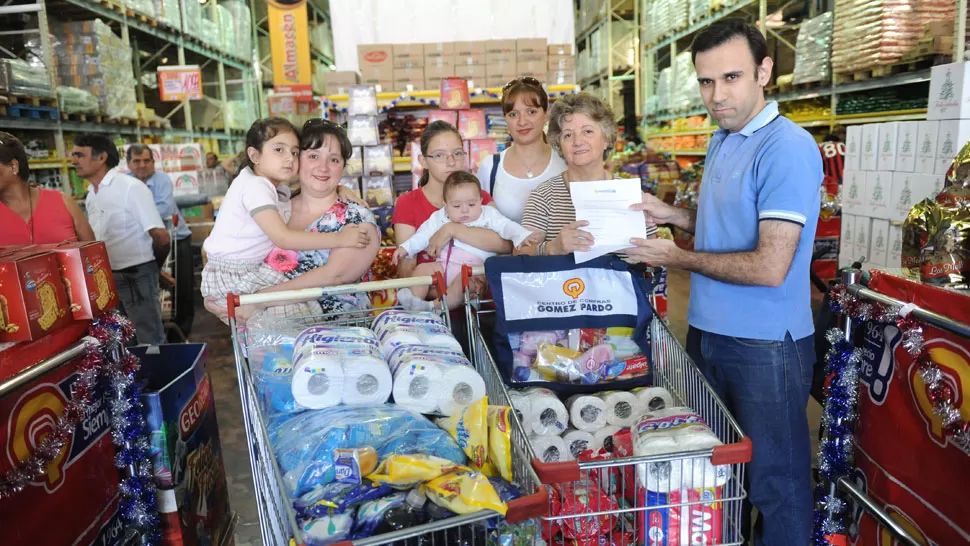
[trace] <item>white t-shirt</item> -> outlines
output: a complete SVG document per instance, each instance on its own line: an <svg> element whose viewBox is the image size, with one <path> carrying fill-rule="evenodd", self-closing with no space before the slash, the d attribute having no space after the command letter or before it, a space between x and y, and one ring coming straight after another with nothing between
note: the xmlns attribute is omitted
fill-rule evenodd
<svg viewBox="0 0 970 546"><path fill-rule="evenodd" d="M111 268L118 270L154 261L153 241L148 232L152 229L165 229L164 224L155 205L153 195L147 186L138 179L122 173L116 167L109 170L95 192L93 185L89 184L85 204L87 215L96 239L105 242Z"/></svg>
<svg viewBox="0 0 970 546"><path fill-rule="evenodd" d="M469 227L487 228L496 232L504 239L511 241L515 247L519 246L532 232L502 215L495 207L483 206L480 218L464 224ZM431 237L444 226L451 222L444 207L435 212L419 227L417 231L400 246L408 252L408 256L413 257L428 247ZM478 249L455 239L454 246L484 259L496 255L494 253Z"/></svg>
<svg viewBox="0 0 970 546"><path fill-rule="evenodd" d="M557 152L552 151L550 160L545 170L533 178L519 178L511 175L504 169L504 162L508 149L500 152L500 163L496 175L495 185L491 195L494 200L495 207L504 215L513 221L521 223L526 201L533 188L540 183L553 177L565 171L567 166ZM481 162L477 175L483 189L489 191L490 178L494 160L492 155Z"/></svg>
<svg viewBox="0 0 970 546"><path fill-rule="evenodd" d="M278 187L264 177L255 175L248 166L234 179L224 197L213 230L203 244L203 248L209 257L224 259L233 259L245 262L255 262L264 260L274 247L272 241L262 230L253 218L254 214L269 208L278 210L284 223L288 222L291 213L290 190L288 186Z"/></svg>

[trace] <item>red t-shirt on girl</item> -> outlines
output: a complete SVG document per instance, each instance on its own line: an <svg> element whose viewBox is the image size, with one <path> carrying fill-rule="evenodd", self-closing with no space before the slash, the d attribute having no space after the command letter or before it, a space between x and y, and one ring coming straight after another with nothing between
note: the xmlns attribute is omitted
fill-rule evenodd
<svg viewBox="0 0 970 546"><path fill-rule="evenodd" d="M403 224L418 228L435 212L439 209L429 202L423 191L419 188L399 196L396 202L391 224ZM417 258L417 263L426 263L436 261L422 251ZM487 205L493 201L488 192L482 190L483 205Z"/></svg>

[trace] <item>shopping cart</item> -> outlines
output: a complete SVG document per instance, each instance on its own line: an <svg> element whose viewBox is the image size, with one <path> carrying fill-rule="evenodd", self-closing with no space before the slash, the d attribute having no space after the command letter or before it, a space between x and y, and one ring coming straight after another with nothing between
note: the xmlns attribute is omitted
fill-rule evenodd
<svg viewBox="0 0 970 546"><path fill-rule="evenodd" d="M251 339L247 327L237 324L236 312L239 305L260 304L281 304L312 300L328 295L339 295L435 285L441 294L445 293L444 278L438 273L433 277L428 276L263 294L237 296L230 294L228 298L228 311L250 458L253 473L263 544L267 546L305 545L304 535L283 487L282 477L274 456L253 378L252 368L260 366L250 361L249 348ZM451 546L460 538L463 544L476 544L475 526L499 515L492 511L484 511L473 514L463 515L353 542L357 546L370 546L420 538L420 542L406 543L424 546ZM523 493L523 497L509 503L506 522L513 524L545 515L548 508L548 491L539 481L529 462L529 456L521 443L512 441L513 478ZM375 315L388 309L343 312L312 317L298 317L299 322L308 326L325 322L330 325L348 327L370 327ZM487 383L487 393L490 400L506 400L501 384ZM450 327L449 312L437 299L435 312Z"/></svg>
<svg viewBox="0 0 970 546"><path fill-rule="evenodd" d="M580 462L574 461L547 463L536 455L517 413L512 411L514 443L526 446L540 482L556 486L550 501L550 514L542 519L548 537L569 526L581 529L590 525L591 518L605 518L618 524L608 534L607 544L620 544L630 539L646 544L697 544L740 545L745 541L741 527L743 502L747 495L744 486L745 464L751 460L752 444L662 320L653 320L650 329L654 384L669 391L677 405L690 407L701 416L723 444L716 447L654 456L633 456ZM472 297L468 287L470 277L484 275L484 266L464 266L463 272L470 351L474 364L491 389L505 392L504 404L512 403L481 326L481 318L494 313L494 301ZM617 502L604 502L600 497L580 513L560 508L559 504L576 507L580 504L575 488L593 483ZM693 476L690 489L682 488L673 478L678 471L681 476ZM672 541L671 533L678 519L680 529L683 542ZM720 472L709 475L711 464ZM623 452L619 445L614 445L614 451Z"/></svg>

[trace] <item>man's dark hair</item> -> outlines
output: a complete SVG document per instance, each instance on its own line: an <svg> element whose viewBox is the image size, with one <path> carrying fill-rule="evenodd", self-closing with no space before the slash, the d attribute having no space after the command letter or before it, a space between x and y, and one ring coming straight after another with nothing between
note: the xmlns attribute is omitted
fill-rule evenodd
<svg viewBox="0 0 970 546"><path fill-rule="evenodd" d="M731 40L739 37L745 39L753 56L756 65L760 65L763 60L768 56L767 40L755 26L740 19L724 19L711 24L696 36L691 45L691 52L692 62L696 62L696 54L708 51L723 45Z"/></svg>
<svg viewBox="0 0 970 546"><path fill-rule="evenodd" d="M823 142L841 142L841 139L837 134L833 133L829 133L823 138Z"/></svg>
<svg viewBox="0 0 970 546"><path fill-rule="evenodd" d="M74 140L75 147L91 147L94 157L104 152L107 156L106 164L109 169L117 166L120 161L120 156L117 147L107 136L100 134L85 133L76 136Z"/></svg>
<svg viewBox="0 0 970 546"><path fill-rule="evenodd" d="M142 154L148 152L152 160L154 160L154 157L152 153L150 148L146 145L142 144L133 144L128 147L126 154L126 158L128 162L132 161L133 156Z"/></svg>

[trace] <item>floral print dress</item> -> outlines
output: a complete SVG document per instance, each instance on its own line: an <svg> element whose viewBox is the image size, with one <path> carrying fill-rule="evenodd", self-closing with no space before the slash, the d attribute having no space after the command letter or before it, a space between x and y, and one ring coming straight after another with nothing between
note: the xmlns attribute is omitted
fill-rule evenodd
<svg viewBox="0 0 970 546"><path fill-rule="evenodd" d="M307 227L307 232L335 233L341 230L345 225L369 223L376 225L375 217L370 210L355 203L338 200L329 210ZM290 280L312 270L327 264L331 249L317 250L296 252L275 250L267 259L271 266L280 271ZM366 292L322 297L318 300L324 314L366 309L369 307L369 298ZM367 281L370 274L369 270L360 281Z"/></svg>

